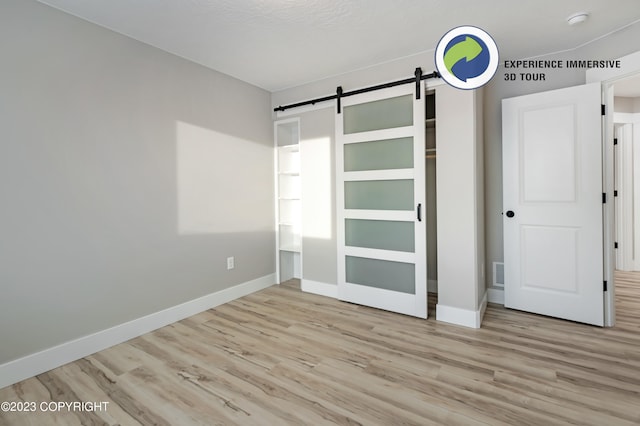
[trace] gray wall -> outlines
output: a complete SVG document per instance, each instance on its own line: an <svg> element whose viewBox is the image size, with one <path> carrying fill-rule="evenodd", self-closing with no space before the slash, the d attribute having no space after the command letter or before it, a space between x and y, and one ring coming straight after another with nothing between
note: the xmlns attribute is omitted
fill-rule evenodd
<svg viewBox="0 0 640 426"><path fill-rule="evenodd" d="M148 314L274 272L273 161L270 95L265 91L73 17L31 0L3 0L0 4L0 252L0 364ZM226 271L226 256L235 256L235 270Z"/></svg>
<svg viewBox="0 0 640 426"><path fill-rule="evenodd" d="M335 132L335 111L333 107L300 114L301 146L302 212L302 279L328 284L337 284L337 251L335 193L335 144L334 140Z"/></svg>
<svg viewBox="0 0 640 426"><path fill-rule="evenodd" d="M438 229L437 237L438 277L438 295L437 318L447 321L447 308L457 308L472 312L477 310L485 292L485 286L481 274L484 257L483 223L482 218L483 202L482 179L482 125L476 122L482 102L482 90L460 90L448 85L441 85L436 90L436 136L438 143L436 160L437 164L436 184Z"/></svg>

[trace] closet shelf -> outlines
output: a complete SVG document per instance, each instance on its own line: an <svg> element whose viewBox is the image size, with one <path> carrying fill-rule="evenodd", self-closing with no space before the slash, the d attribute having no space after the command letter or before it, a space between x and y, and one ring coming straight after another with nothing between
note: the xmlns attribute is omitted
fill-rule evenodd
<svg viewBox="0 0 640 426"><path fill-rule="evenodd" d="M299 152L299 144L291 144L293 145L289 145L279 146L278 148L285 151L294 152Z"/></svg>
<svg viewBox="0 0 640 426"><path fill-rule="evenodd" d="M281 251L285 251L298 253L301 252L301 249L299 245L281 245L280 248Z"/></svg>

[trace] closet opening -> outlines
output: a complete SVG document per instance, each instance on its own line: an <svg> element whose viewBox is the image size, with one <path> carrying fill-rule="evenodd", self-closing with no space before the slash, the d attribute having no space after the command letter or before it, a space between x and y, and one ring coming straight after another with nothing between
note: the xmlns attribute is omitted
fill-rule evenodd
<svg viewBox="0 0 640 426"><path fill-rule="evenodd" d="M279 283L295 278L300 279L302 275L301 254L301 191L300 168L300 122L298 118L280 121L275 123L275 144L276 151L275 156L276 206L276 278Z"/></svg>
<svg viewBox="0 0 640 426"><path fill-rule="evenodd" d="M437 294L438 290L437 283L437 203L436 182L437 152L436 129L436 104L435 99L436 95L435 90L427 90L425 94L425 177L426 222L427 244L427 289L431 299L437 303Z"/></svg>

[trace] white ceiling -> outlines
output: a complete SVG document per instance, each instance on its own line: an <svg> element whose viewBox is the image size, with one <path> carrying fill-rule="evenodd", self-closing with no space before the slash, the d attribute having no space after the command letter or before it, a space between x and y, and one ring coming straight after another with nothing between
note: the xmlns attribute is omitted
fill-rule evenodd
<svg viewBox="0 0 640 426"><path fill-rule="evenodd" d="M476 25L488 31L496 40L503 58L524 58L574 48L640 19L640 6L638 0L465 0L39 0L42 2L110 29L271 91L275 91L434 49L441 36L451 28L461 25ZM578 11L588 11L591 15L587 22L573 27L566 25L566 17Z"/></svg>

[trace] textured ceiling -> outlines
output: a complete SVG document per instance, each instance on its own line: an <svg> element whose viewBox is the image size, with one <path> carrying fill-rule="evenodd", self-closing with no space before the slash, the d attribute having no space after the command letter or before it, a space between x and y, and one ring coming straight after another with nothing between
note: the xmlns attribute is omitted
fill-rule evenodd
<svg viewBox="0 0 640 426"><path fill-rule="evenodd" d="M524 58L574 48L640 19L640 6L638 0L403 0L39 0L44 3L149 44L271 91L275 91L434 49L441 36L451 28L461 25L475 25L487 30L496 40L503 57ZM585 10L591 13L591 18L580 26L569 27L564 20L572 13Z"/></svg>

